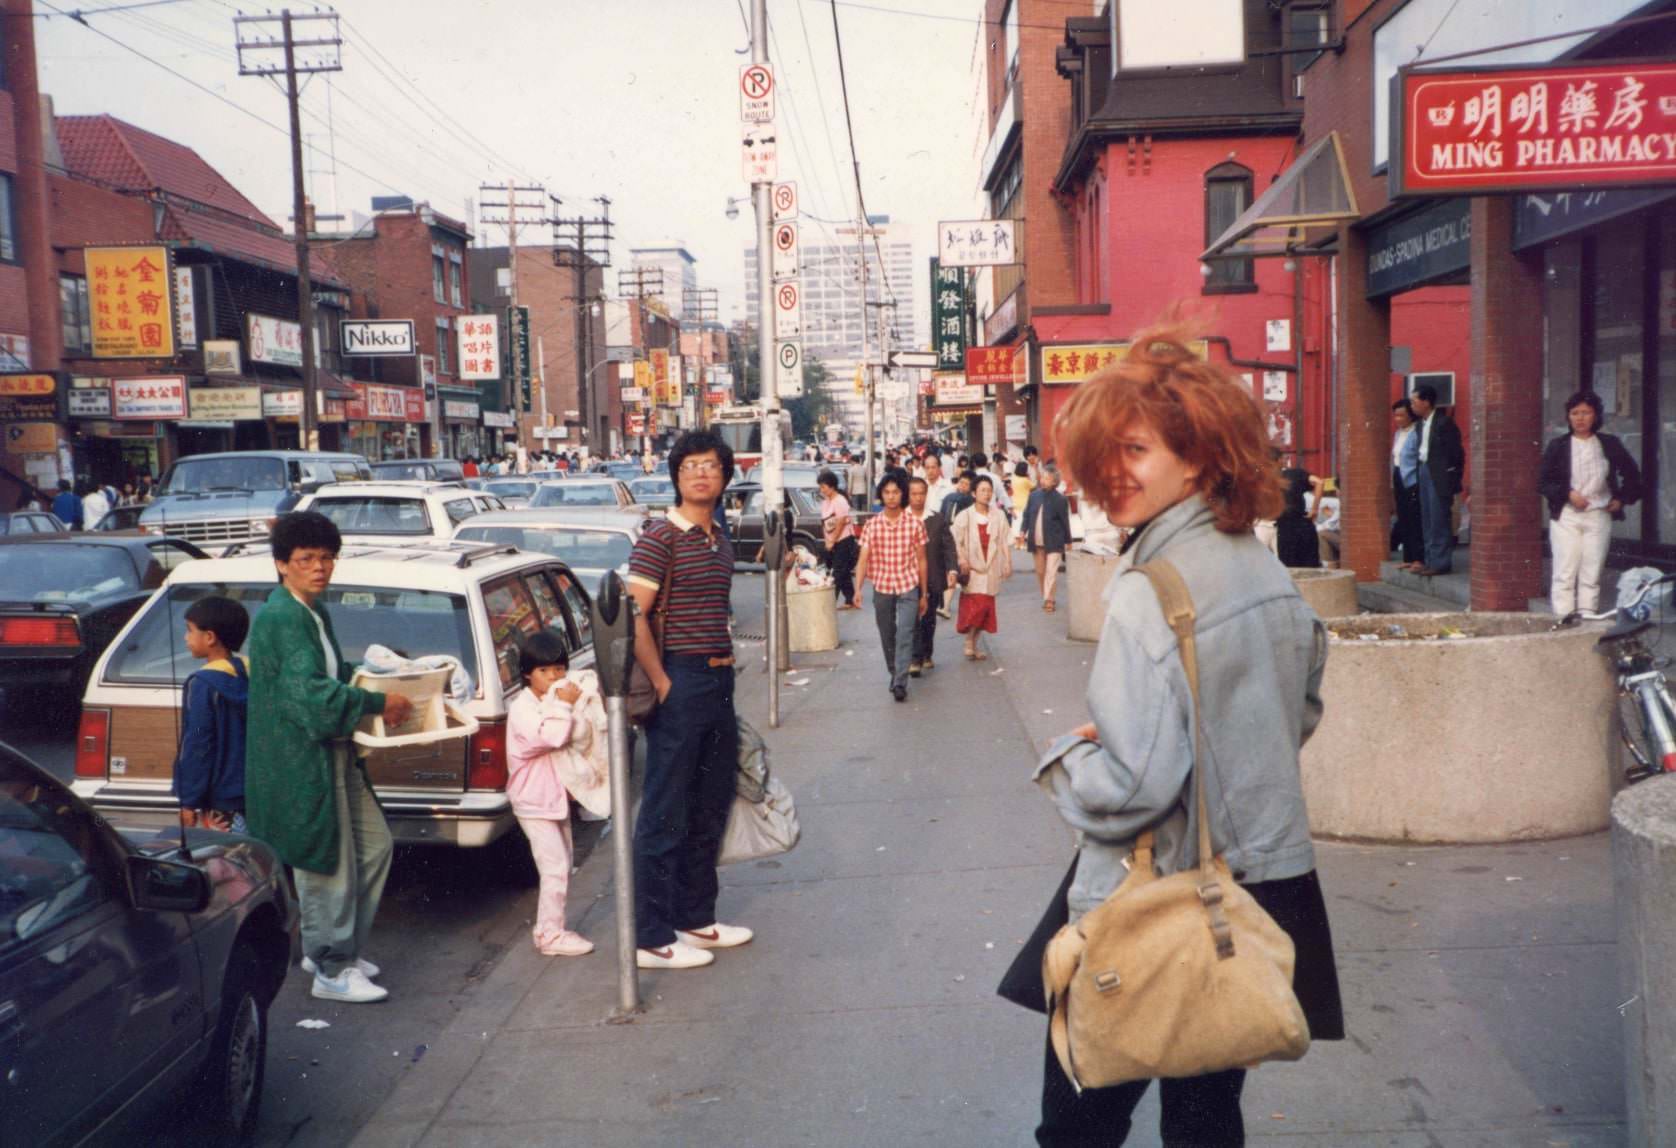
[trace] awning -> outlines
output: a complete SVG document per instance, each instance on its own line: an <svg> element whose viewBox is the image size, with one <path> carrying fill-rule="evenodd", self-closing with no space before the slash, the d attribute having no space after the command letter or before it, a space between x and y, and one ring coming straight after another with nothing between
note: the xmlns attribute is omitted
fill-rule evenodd
<svg viewBox="0 0 1676 1148"><path fill-rule="evenodd" d="M1323 243L1340 224L1360 217L1336 130L1312 145L1200 255L1202 260L1284 256Z"/></svg>
<svg viewBox="0 0 1676 1148"><path fill-rule="evenodd" d="M352 400L359 397L358 393L351 385L351 380L346 380L332 371L317 368L316 379L318 390L328 399L337 399Z"/></svg>

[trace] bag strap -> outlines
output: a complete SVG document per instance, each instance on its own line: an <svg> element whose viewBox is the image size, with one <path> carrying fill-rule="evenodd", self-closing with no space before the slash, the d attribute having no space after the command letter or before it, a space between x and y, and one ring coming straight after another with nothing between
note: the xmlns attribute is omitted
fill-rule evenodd
<svg viewBox="0 0 1676 1148"><path fill-rule="evenodd" d="M1219 959L1227 959L1234 955L1233 937L1223 906L1223 892L1215 870L1212 842L1202 776L1205 752L1195 632L1196 614L1190 592L1176 567L1166 559L1158 558L1133 569L1146 576L1157 594L1166 622L1177 637L1180 656L1192 699L1194 734L1194 763L1191 774L1197 825L1198 858L1201 877L1198 892L1206 910ZM1147 831L1146 849L1150 852L1152 833Z"/></svg>

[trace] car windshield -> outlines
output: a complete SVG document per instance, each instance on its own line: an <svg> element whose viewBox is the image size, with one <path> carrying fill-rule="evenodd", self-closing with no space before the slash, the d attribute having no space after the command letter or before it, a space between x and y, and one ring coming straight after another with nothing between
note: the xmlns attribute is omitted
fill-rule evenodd
<svg viewBox="0 0 1676 1148"><path fill-rule="evenodd" d="M631 491L638 502L650 505L673 505L675 491L674 483L670 479L653 478L638 479L630 484Z"/></svg>
<svg viewBox="0 0 1676 1148"><path fill-rule="evenodd" d="M628 562L634 541L626 532L545 526L474 525L460 528L455 539L513 545L523 550L554 556L576 569L602 570L620 567Z"/></svg>
<svg viewBox="0 0 1676 1148"><path fill-rule="evenodd" d="M10 601L55 602L97 602L137 592L140 588L138 573L126 550L117 546L43 542L36 544L23 542L0 547L0 597Z"/></svg>
<svg viewBox="0 0 1676 1148"><path fill-rule="evenodd" d="M501 498L515 498L526 499L530 497L537 488L538 483L534 481L495 481L485 484L485 489Z"/></svg>
<svg viewBox="0 0 1676 1148"><path fill-rule="evenodd" d="M285 489L285 467L280 459L266 457L211 457L182 459L173 465L163 483L162 494L192 493L219 490L271 491Z"/></svg>
<svg viewBox="0 0 1676 1148"><path fill-rule="evenodd" d="M762 453L761 421L748 422L726 422L713 424L713 428L734 453L758 454Z"/></svg>
<svg viewBox="0 0 1676 1148"><path fill-rule="evenodd" d="M7 763L0 766L0 950L44 932L104 899L104 888L77 844L91 853L97 844L84 839L88 827L59 792L42 784L24 768Z"/></svg>
<svg viewBox="0 0 1676 1148"><path fill-rule="evenodd" d="M618 500L613 486L609 484L568 481L561 483L545 483L537 490L531 503L532 507L592 505L597 506L615 506Z"/></svg>
<svg viewBox="0 0 1676 1148"><path fill-rule="evenodd" d="M428 464L421 462L372 463L371 469L375 477L389 479L425 479L430 477Z"/></svg>
<svg viewBox="0 0 1676 1148"><path fill-rule="evenodd" d="M321 597L346 660L354 664L362 660L367 646L380 643L406 658L438 654L457 657L475 684L477 680L477 661L466 598L460 594L333 583ZM167 683L182 680L198 666L184 645L185 611L203 596L218 595L234 599L255 619L275 587L273 582L249 583L178 584L149 601L139 621L113 653L106 674L106 681L125 683Z"/></svg>
<svg viewBox="0 0 1676 1148"><path fill-rule="evenodd" d="M424 501L418 498L390 496L357 496L351 497L318 499L309 507L333 521L343 534L424 535L431 533L431 526Z"/></svg>

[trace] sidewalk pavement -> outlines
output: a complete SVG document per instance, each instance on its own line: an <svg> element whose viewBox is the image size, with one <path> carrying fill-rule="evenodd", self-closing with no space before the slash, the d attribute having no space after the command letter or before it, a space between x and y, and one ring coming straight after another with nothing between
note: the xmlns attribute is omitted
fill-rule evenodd
<svg viewBox="0 0 1676 1148"><path fill-rule="evenodd" d="M1033 1143L1045 1032L1043 1019L998 999L994 987L1053 892L1071 856L1072 837L1029 777L1040 744L1086 718L1081 695L1095 647L1065 639L1066 612L1041 614L1030 576L1021 573L1004 591L990 662L966 663L949 623L940 625L938 669L911 683L907 705L891 700L870 610L840 613L841 649L797 657L782 693L782 727L766 728L766 679L755 660L740 678L740 710L768 736L775 770L795 794L804 837L782 858L724 869L721 918L754 927L757 939L700 970L640 974L646 1013L629 1024L607 1024L616 991L610 848L596 849L572 884L572 923L600 946L586 959L545 958L518 944L466 999L459 1014L359 1134L358 1145L1020 1145ZM1333 922L1351 1039L1317 1045L1301 1063L1261 1067L1249 1076L1244 1104L1250 1144L1330 1146L1618 1146L1626 1141L1608 838L1498 846L1430 848L1320 842L1317 857ZM1132 1145L1158 1144L1156 1088L1137 1111ZM760 584L740 579L741 618L760 616Z"/></svg>

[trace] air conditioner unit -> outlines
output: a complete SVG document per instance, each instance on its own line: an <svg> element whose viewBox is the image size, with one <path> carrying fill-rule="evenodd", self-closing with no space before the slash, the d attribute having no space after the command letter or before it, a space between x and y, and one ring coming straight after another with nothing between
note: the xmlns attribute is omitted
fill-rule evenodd
<svg viewBox="0 0 1676 1148"><path fill-rule="evenodd" d="M1411 396L1417 387L1423 384L1428 384L1435 389L1437 396L1436 405L1440 407L1452 407L1456 405L1455 390L1455 372L1416 372L1408 375L1405 393Z"/></svg>

